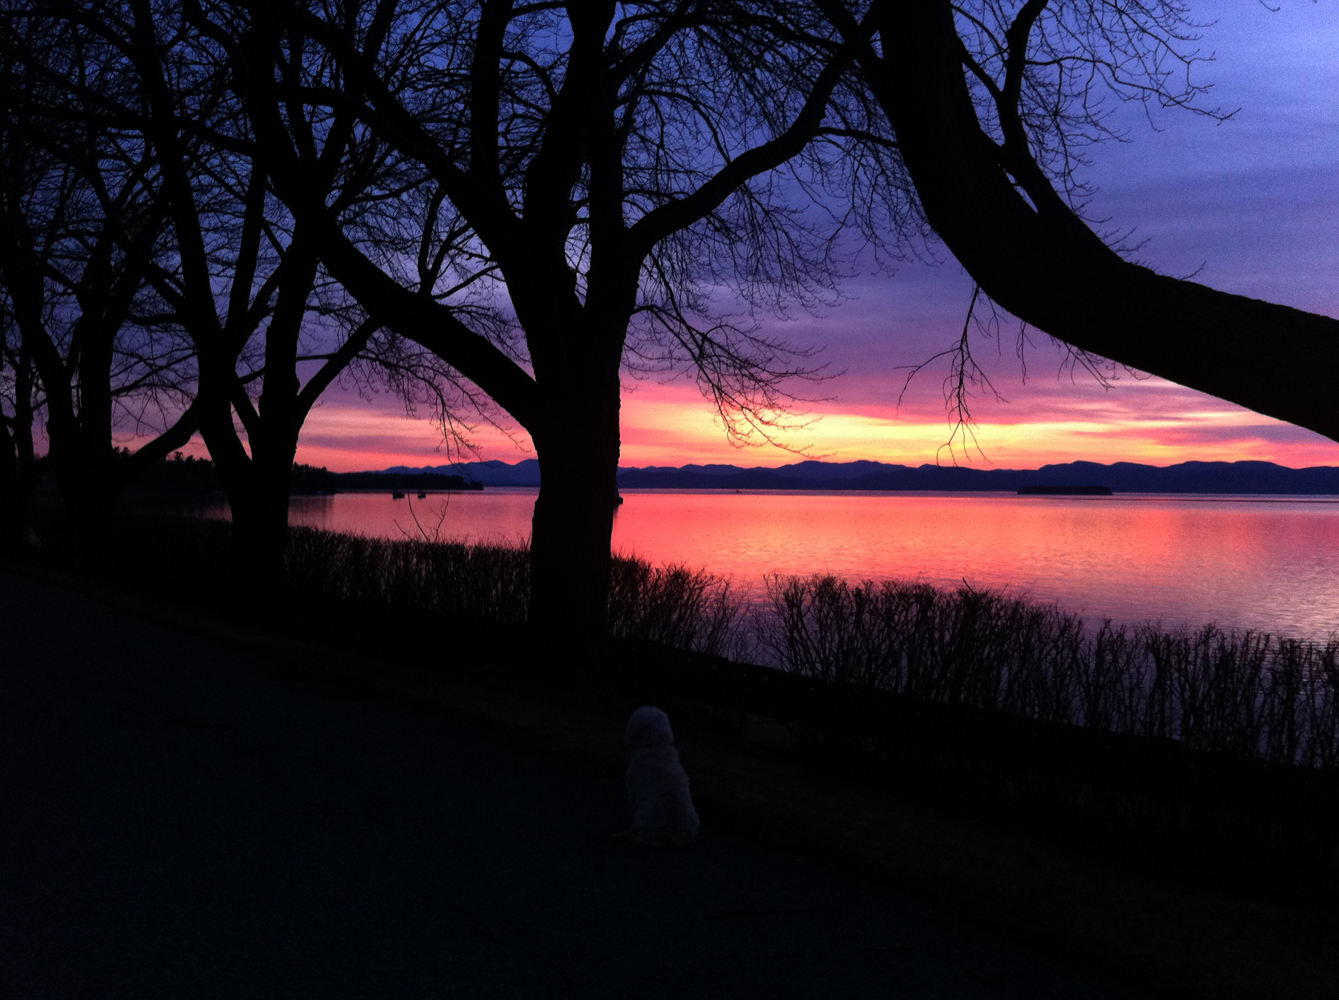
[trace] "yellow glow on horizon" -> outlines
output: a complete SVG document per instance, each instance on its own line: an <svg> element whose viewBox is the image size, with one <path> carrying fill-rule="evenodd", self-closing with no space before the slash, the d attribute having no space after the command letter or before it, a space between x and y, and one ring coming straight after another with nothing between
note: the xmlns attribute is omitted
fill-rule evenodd
<svg viewBox="0 0 1339 1000"><path fill-rule="evenodd" d="M1006 420L979 420L967 437L960 429L949 447L952 429L946 420L898 414L894 407L863 407L857 412L815 407L815 419L807 427L779 435L780 441L800 454L770 448L734 448L727 443L719 420L702 401L655 399L624 405L623 464L631 466L722 463L749 466L777 466L808 458L838 461L868 460L909 465L950 461L984 467L1027 468L1082 459L1104 463L1125 461L1164 465L1191 460L1213 461L1262 460L1292 465L1339 464L1339 445L1314 435L1302 435L1315 440L1294 442L1270 440L1269 433L1288 424L1206 398L1200 406L1158 416L1133 413L1113 419L1109 407L1102 407L1102 419L1085 419L1084 407L1073 407L1074 419L1028 419L1025 408L1004 408Z"/></svg>
<svg viewBox="0 0 1339 1000"><path fill-rule="evenodd" d="M691 385L635 384L622 400L622 466L710 464L775 467L810 458L836 462L868 460L907 465L956 463L981 468L1028 468L1083 459L1103 463L1126 461L1165 465L1191 460L1216 461L1263 460L1290 466L1339 465L1339 444L1249 411L1166 384L1140 384L1138 392L1083 399L1030 398L991 408L973 428L975 440L958 435L949 450L950 428L941 408L928 406L900 411L893 405L814 404L805 426L776 435L784 447L731 447L718 417ZM460 455L445 448L439 428L430 420L405 418L401 413L349 400L332 400L312 410L298 447L297 461L345 472L398 466L434 466L476 457L513 463L536 456L527 436L517 430L514 441L492 427L480 427L474 435L480 455ZM203 457L207 454L197 437L184 451Z"/></svg>

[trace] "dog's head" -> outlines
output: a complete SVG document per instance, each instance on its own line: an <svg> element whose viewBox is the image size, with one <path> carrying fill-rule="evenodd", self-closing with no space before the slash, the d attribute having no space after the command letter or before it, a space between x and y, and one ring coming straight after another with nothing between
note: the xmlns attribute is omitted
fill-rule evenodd
<svg viewBox="0 0 1339 1000"><path fill-rule="evenodd" d="M628 725L625 738L626 746L631 750L659 746L673 746L673 736L667 715L660 709L650 706L645 706L633 712Z"/></svg>

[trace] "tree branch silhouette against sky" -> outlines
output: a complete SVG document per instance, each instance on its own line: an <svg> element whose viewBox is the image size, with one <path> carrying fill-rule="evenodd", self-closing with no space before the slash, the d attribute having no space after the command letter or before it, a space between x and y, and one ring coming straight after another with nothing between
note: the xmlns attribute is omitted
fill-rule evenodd
<svg viewBox="0 0 1339 1000"><path fill-rule="evenodd" d="M1145 116L1137 107L1115 109L1125 139L1090 148L1078 176L1095 188L1086 213L1138 248L1132 257L1172 276L1189 276L1211 287L1338 316L1339 200L1333 180L1339 172L1339 68L1333 59L1339 28L1325 5L1289 1L1275 11L1253 4L1191 8L1191 16L1208 21L1195 48L1216 60L1196 66L1197 81L1213 85L1203 104L1236 113L1223 124L1175 108ZM1017 324L1005 320L995 340L974 336L974 355L1006 403L985 391L971 401L980 451L956 451L956 459L983 466L1024 467L1079 457L1164 463L1195 459L1268 459L1292 466L1339 463L1339 446L1312 433L1157 379L1121 378L1107 389L1082 370L1072 370L1048 339L1032 330L1023 362L1017 356ZM763 332L824 350L813 359L839 378L798 390L821 399L800 409L823 418L781 438L786 444L835 461L869 459L915 464L949 458L941 448L951 431L942 391L948 363L928 366L897 405L906 369L953 345L962 328L974 284L941 248L939 264L903 263L891 278L866 265L841 281L842 299L780 317L760 313ZM622 465L720 461L746 465L781 465L796 458L773 447L734 449L692 380L625 379ZM402 403L392 395L362 399L350 388L333 390L310 416L298 458L344 470L446 462L440 433L429 419L404 420ZM516 461L534 454L484 426L474 436L486 458Z"/></svg>
<svg viewBox="0 0 1339 1000"><path fill-rule="evenodd" d="M1334 456L1339 427L1330 399L1339 346L1326 238L1316 248L1299 236L1333 232L1333 77L1321 55L1316 8L1261 12L1204 25L1178 0L1129 7L1099 2L724 0L557 4L238 0L137 0L88 6L54 1L9 17L80 24L138 83L113 109L75 72L30 59L33 71L111 113L131 152L143 148L160 182L149 197L174 234L144 273L172 313L149 324L188 332L200 360L194 406L205 443L224 478L243 550L281 560L292 458L343 470L450 457L538 457L543 475L531 536L531 615L540 623L595 635L604 627L617 466L761 455L767 464L807 457L1034 465L1047 459L1272 458L1298 464ZM392 420L357 367L380 331L437 360L438 392L464 384L486 397L478 427L441 438L458 415L440 413L420 445L386 447ZM243 217L239 248L273 244L276 283L261 280L248 252L224 261L232 217ZM248 368L234 316L266 325L263 369ZM378 378L405 407L413 370L396 347ZM199 202L241 163L250 180L227 188L239 211ZM1217 31L1237 62L1213 90ZM332 348L303 357L302 338L324 332ZM1201 257L1188 265L1158 245L1167 239Z"/></svg>

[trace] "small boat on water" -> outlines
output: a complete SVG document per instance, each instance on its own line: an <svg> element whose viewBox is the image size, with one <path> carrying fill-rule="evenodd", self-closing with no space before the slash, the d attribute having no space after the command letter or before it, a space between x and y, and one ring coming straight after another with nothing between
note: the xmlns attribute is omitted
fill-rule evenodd
<svg viewBox="0 0 1339 1000"><path fill-rule="evenodd" d="M426 499L427 495L425 491L420 490L417 495L418 499Z"/></svg>
<svg viewBox="0 0 1339 1000"><path fill-rule="evenodd" d="M405 498L405 493L398 490L392 491L392 499L396 500Z"/></svg>

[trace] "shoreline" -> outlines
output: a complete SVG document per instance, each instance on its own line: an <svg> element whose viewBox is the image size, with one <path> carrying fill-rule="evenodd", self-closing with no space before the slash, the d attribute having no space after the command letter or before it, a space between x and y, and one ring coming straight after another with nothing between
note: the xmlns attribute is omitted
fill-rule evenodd
<svg viewBox="0 0 1339 1000"><path fill-rule="evenodd" d="M705 569L762 599L766 576L830 573L850 579L911 580L951 589L962 584L1058 605L1095 623L1107 617L1131 625L1162 620L1169 628L1214 623L1324 642L1339 626L1339 504L1320 497L1020 497L1014 494L733 493L629 490L614 519L613 550L663 564ZM293 498L290 523L389 539L422 538L523 546L530 534L535 488L510 487L395 501L381 492ZM196 515L228 519L222 496L191 506ZM184 506L164 499L126 507L171 514Z"/></svg>

